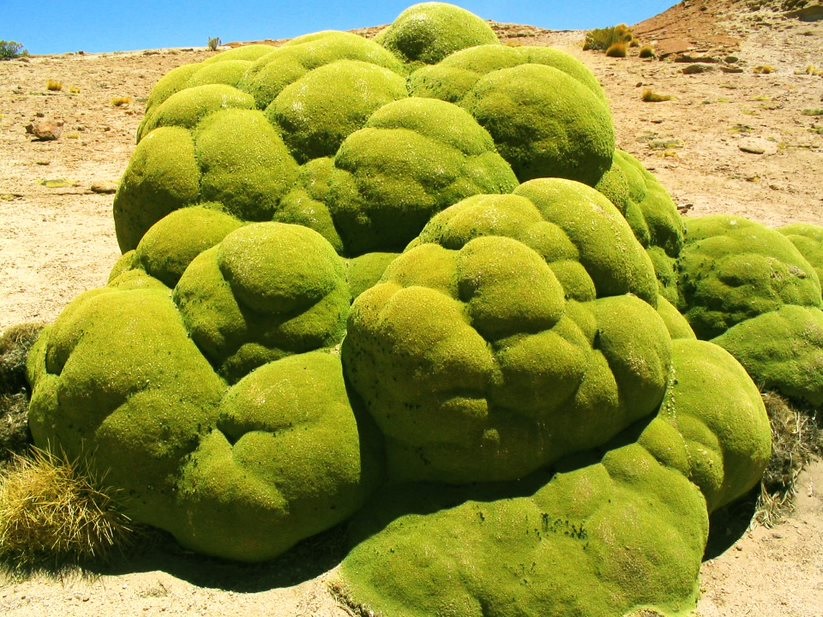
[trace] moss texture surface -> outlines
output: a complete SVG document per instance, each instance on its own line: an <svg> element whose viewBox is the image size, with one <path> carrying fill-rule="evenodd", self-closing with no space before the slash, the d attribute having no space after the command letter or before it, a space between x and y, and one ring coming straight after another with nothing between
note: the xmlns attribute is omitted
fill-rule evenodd
<svg viewBox="0 0 823 617"><path fill-rule="evenodd" d="M602 616L653 611L674 617L693 608L710 515L754 486L769 456L769 425L755 385L731 354L701 338L717 337L761 383L788 383L809 402L821 399L819 231L803 227L772 231L741 219L718 218L683 223L667 191L637 160L616 148L611 116L602 89L586 66L556 49L503 47L485 21L451 4L428 3L410 8L374 40L343 32L317 32L283 44L244 46L171 71L151 92L135 151L114 200L115 230L123 255L112 270L108 286L82 295L42 334L29 357L32 435L38 445L92 456L93 466L124 492L124 507L133 520L165 529L192 551L242 561L272 560L302 540L347 521L354 544L341 569L342 585L353 603L389 616Z"/></svg>

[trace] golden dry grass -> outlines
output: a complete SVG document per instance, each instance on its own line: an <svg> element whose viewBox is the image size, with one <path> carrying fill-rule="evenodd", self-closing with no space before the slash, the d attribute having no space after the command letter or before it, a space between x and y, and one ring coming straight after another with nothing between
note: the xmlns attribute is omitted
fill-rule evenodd
<svg viewBox="0 0 823 617"><path fill-rule="evenodd" d="M47 80L47 90L55 92L60 91L64 88L62 82L54 80Z"/></svg>
<svg viewBox="0 0 823 617"><path fill-rule="evenodd" d="M0 472L0 557L11 570L41 567L51 568L105 559L126 545L132 530L130 520L119 511L110 489L105 488L97 479L88 476L81 470L86 466L77 461L34 448L28 456L14 454L10 464Z"/></svg>

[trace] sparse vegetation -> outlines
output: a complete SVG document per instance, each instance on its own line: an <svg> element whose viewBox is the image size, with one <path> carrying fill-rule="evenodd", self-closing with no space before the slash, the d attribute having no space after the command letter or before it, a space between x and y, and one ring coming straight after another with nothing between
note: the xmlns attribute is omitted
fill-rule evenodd
<svg viewBox="0 0 823 617"><path fill-rule="evenodd" d="M618 42L611 45L606 51L606 56L611 57L622 58L626 57L627 53L626 43L622 42Z"/></svg>
<svg viewBox="0 0 823 617"><path fill-rule="evenodd" d="M14 41L10 41L0 40L0 60L9 60L29 55L22 44Z"/></svg>
<svg viewBox="0 0 823 617"><path fill-rule="evenodd" d="M208 49L211 51L217 51L217 50L221 44L221 39L218 37L208 38Z"/></svg>
<svg viewBox="0 0 823 617"><path fill-rule="evenodd" d="M68 459L42 450L33 449L28 456L14 454L11 464L0 473L0 557L11 570L24 570L41 567L52 568L98 560L105 560L112 552L125 546L132 530L129 519L119 512L110 490L102 485L101 480L88 475L81 461Z"/></svg>
<svg viewBox="0 0 823 617"><path fill-rule="evenodd" d="M652 46L647 45L640 48L639 57L644 59L649 58L656 58L656 52Z"/></svg>
<svg viewBox="0 0 823 617"><path fill-rule="evenodd" d="M622 24L612 27L592 30L587 33L583 49L586 50L592 50L605 51L617 43L629 44L634 40L634 36L630 28L626 24Z"/></svg>
<svg viewBox="0 0 823 617"><path fill-rule="evenodd" d="M758 74L770 74L776 71L775 67L768 65L759 65L753 68L753 73Z"/></svg>
<svg viewBox="0 0 823 617"><path fill-rule="evenodd" d="M819 418L794 408L787 400L777 394L765 393L763 398L772 428L772 457L762 479L755 520L766 527L771 527L793 510L795 496L797 492L796 482L799 474L814 457L823 455L823 431L819 425Z"/></svg>
<svg viewBox="0 0 823 617"><path fill-rule="evenodd" d="M665 95L657 93L650 89L645 89L642 94L641 99L645 102L660 102L667 101L671 99L671 95Z"/></svg>
<svg viewBox="0 0 823 617"><path fill-rule="evenodd" d="M814 108L810 109L805 109L800 112L806 116L810 116L814 117L823 116L823 108Z"/></svg>
<svg viewBox="0 0 823 617"><path fill-rule="evenodd" d="M122 97L116 97L112 99L111 104L116 107L127 106L133 103L133 97L120 96Z"/></svg>
<svg viewBox="0 0 823 617"><path fill-rule="evenodd" d="M0 463L14 452L22 452L30 442L27 420L29 393L26 377L26 360L29 350L36 340L42 328L42 324L28 323L9 328L0 337Z"/></svg>
<svg viewBox="0 0 823 617"><path fill-rule="evenodd" d="M818 68L814 65L808 65L805 69L804 73L808 75L817 76L823 76L823 69Z"/></svg>
<svg viewBox="0 0 823 617"><path fill-rule="evenodd" d="M54 92L60 91L64 88L62 82L55 80L48 80L47 85L47 90Z"/></svg>

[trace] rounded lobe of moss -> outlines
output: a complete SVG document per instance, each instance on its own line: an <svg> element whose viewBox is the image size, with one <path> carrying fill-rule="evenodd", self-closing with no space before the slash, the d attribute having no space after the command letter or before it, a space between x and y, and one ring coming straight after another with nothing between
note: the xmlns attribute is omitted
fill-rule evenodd
<svg viewBox="0 0 823 617"><path fill-rule="evenodd" d="M633 444L610 452L602 462L555 476L533 494L486 494L476 489L444 491L425 485L413 485L379 493L367 509L369 517L395 507L402 513L365 529L364 538L347 556L341 567L342 586L350 600L368 611L421 617L435 614L480 617L500 610L513 615L582 615L604 617L626 613L642 605L662 614L685 614L694 608L699 591L697 579L708 531L708 518L700 491L677 471L664 467L639 445Z"/></svg>
<svg viewBox="0 0 823 617"><path fill-rule="evenodd" d="M668 331L672 339L696 339L694 332L688 322L671 302L662 296L658 296L657 312L663 320Z"/></svg>
<svg viewBox="0 0 823 617"><path fill-rule="evenodd" d="M299 162L334 155L345 138L351 133L361 128L372 113L389 102L407 97L405 79L391 70L374 64L351 60L340 60L309 71L301 78L284 88L267 109L267 117L283 129L283 136L293 155Z"/></svg>
<svg viewBox="0 0 823 617"><path fill-rule="evenodd" d="M611 165L615 144L611 115L604 101L583 84L562 71L546 65L525 64L491 72L480 79L459 103L491 134L500 154L510 163L520 182L543 177L561 177L594 185Z"/></svg>
<svg viewBox="0 0 823 617"><path fill-rule="evenodd" d="M168 98L175 93L185 88L189 79L195 72L201 68L200 64L196 63L179 66L171 70L159 80L152 90L146 102L146 107L147 117L149 112Z"/></svg>
<svg viewBox="0 0 823 617"><path fill-rule="evenodd" d="M781 233L754 222L738 217L718 215L689 220L687 224L687 241L681 253L679 264L681 272L679 283L681 303L678 307L690 323L699 339L708 339L718 336L734 325L789 304L812 307L821 307L821 287L815 270L789 240Z"/></svg>
<svg viewBox="0 0 823 617"><path fill-rule="evenodd" d="M534 180L523 184L514 191L515 195L526 197L536 206L546 220L560 227L578 250L580 264L584 266L595 285L598 297L632 293L654 306L657 300L657 284L651 262L617 209L597 191L579 183L557 178ZM575 204L572 209L566 204Z"/></svg>
<svg viewBox="0 0 823 617"><path fill-rule="evenodd" d="M217 424L184 464L180 477L176 504L181 510L174 533L183 544L199 552L240 561L260 561L276 557L301 540L342 522L360 508L381 475L378 452L366 442L347 397L339 358L328 353L314 352L290 357L262 366L236 384L223 399Z"/></svg>
<svg viewBox="0 0 823 617"><path fill-rule="evenodd" d="M816 225L798 223L782 227L778 230L789 239L803 256L815 269L822 285L823 283L823 227Z"/></svg>
<svg viewBox="0 0 823 617"><path fill-rule="evenodd" d="M344 255L354 256L369 252L393 252L401 250L415 237L434 214L465 197L481 193L508 193L516 186L516 180L507 163L495 153L490 139L468 114L447 103L430 99L404 99L384 106L370 118L365 128L350 135L343 143L335 158L335 167L343 173L333 177L328 204L335 226L345 246Z"/></svg>
<svg viewBox="0 0 823 617"><path fill-rule="evenodd" d="M275 223L259 223L245 226L227 235L219 245L202 253L191 262L175 288L174 298L193 340L223 377L233 383L257 367L288 355L334 346L342 340L351 297L343 262L320 235L305 227Z"/></svg>
<svg viewBox="0 0 823 617"><path fill-rule="evenodd" d="M122 253L134 249L148 229L170 212L199 201L201 174L195 154L195 145L188 130L178 127L161 127L151 132L138 145L131 159L115 196L113 210L117 239Z"/></svg>
<svg viewBox="0 0 823 617"><path fill-rule="evenodd" d="M823 405L823 311L817 308L786 305L777 310L768 312L735 325L712 341L731 353L762 388L777 390L789 398L817 406Z"/></svg>
<svg viewBox="0 0 823 617"><path fill-rule="evenodd" d="M398 253L389 253L373 252L347 260L347 274L350 290L351 288L352 300L356 298L363 292L377 284L381 279L384 273L391 263L398 257Z"/></svg>
<svg viewBox="0 0 823 617"><path fill-rule="evenodd" d="M676 430L677 435L668 430L649 429L641 435L639 442L661 461L676 468L698 486L705 497L709 513L744 495L759 481L771 455L771 429L759 391L743 368L729 353L713 343L686 339L673 340L672 357L673 375L656 422L666 422Z"/></svg>
<svg viewBox="0 0 823 617"><path fill-rule="evenodd" d="M160 280L169 288L173 288L189 264L197 255L221 242L225 236L242 225L239 220L216 209L203 206L193 206L174 211L153 225L142 238L135 252L134 260L150 275Z"/></svg>
<svg viewBox="0 0 823 617"><path fill-rule="evenodd" d="M393 54L378 44L353 33L333 31L326 31L297 38L261 57L251 66L238 87L254 96L259 109L265 109L287 86L301 78L310 70L341 60L354 60L368 63L385 68L400 74L404 72L401 64Z"/></svg>
<svg viewBox="0 0 823 617"><path fill-rule="evenodd" d="M202 200L220 202L229 214L246 221L263 221L271 219L281 199L292 187L298 173L298 166L289 153L279 134L261 112L237 109L221 110L208 116L199 125L194 133L196 157L202 171L201 192Z"/></svg>
<svg viewBox="0 0 823 617"><path fill-rule="evenodd" d="M105 288L82 295L53 324L36 360L42 365L37 369L30 425L38 447L59 447L72 458L94 453L89 460L98 472L107 472L107 481L123 490L126 513L136 521L168 529L177 515L173 506L173 480L181 459L193 449L200 430L216 416L216 408L226 389L191 341L170 298L168 289L162 288ZM44 391L38 393L42 380Z"/></svg>
<svg viewBox="0 0 823 617"><path fill-rule="evenodd" d="M303 310L317 302L338 285L343 277L342 263L330 245L316 232L304 227L277 223L265 223L246 227L226 236L220 246L217 257L221 272L232 287L232 291L241 303L259 312L288 314Z"/></svg>
<svg viewBox="0 0 823 617"><path fill-rule="evenodd" d="M550 66L567 74L586 86L599 98L605 101L605 95L597 79L585 65L572 56L557 49L541 47L512 47L492 44L475 46L455 52L434 65L420 67L409 76L409 87L413 96L432 97L451 102L458 103L482 77L495 71L525 64L532 64Z"/></svg>
<svg viewBox="0 0 823 617"><path fill-rule="evenodd" d="M405 62L422 62L426 64L435 64L453 52L478 45L499 44L497 36L485 21L466 10L450 4L435 2L427 2L415 5L403 11L388 29L381 33L380 41L383 46L397 54Z"/></svg>
<svg viewBox="0 0 823 617"><path fill-rule="evenodd" d="M255 61L270 53L277 48L275 46L267 44L248 44L233 48L214 55L203 61L201 65L208 65L216 63L232 62L237 61Z"/></svg>
<svg viewBox="0 0 823 617"><path fill-rule="evenodd" d="M238 90L230 85L214 84L187 88L168 97L163 103L156 106L148 113L138 132L138 142L147 134L156 128L162 126L178 126L183 128L192 129L207 115L219 110L232 108L241 109L254 109L254 99L249 95Z"/></svg>
<svg viewBox="0 0 823 617"><path fill-rule="evenodd" d="M519 242L505 238L484 237L469 241L459 255L457 265L458 291L460 299L465 302L472 325L486 340L496 340L521 332L537 332L553 327L563 314L564 302L563 290L549 267L538 254Z"/></svg>

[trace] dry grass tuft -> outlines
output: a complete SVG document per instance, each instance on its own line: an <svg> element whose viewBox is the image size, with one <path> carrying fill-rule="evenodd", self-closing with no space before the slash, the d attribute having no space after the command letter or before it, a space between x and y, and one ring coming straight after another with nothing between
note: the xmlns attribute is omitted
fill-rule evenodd
<svg viewBox="0 0 823 617"><path fill-rule="evenodd" d="M767 527L771 527L793 510L797 477L803 469L814 457L823 455L823 432L817 423L819 419L796 409L785 399L776 394L766 393L763 396L772 429L772 457L764 473L756 508L755 521Z"/></svg>
<svg viewBox="0 0 823 617"><path fill-rule="evenodd" d="M631 44L635 39L631 30L626 24L622 24L612 27L592 30L587 33L584 44L583 50L595 50L606 51L616 43Z"/></svg>
<svg viewBox="0 0 823 617"><path fill-rule="evenodd" d="M650 89L645 89L641 96L641 100L645 102L661 102L671 100L672 97L669 95L664 95L654 92Z"/></svg>
<svg viewBox="0 0 823 617"><path fill-rule="evenodd" d="M651 58L656 58L656 53L653 47L647 45L642 47L639 51L639 57L644 59Z"/></svg>
<svg viewBox="0 0 823 617"><path fill-rule="evenodd" d="M133 102L133 97L116 97L112 99L111 104L116 107L131 105Z"/></svg>
<svg viewBox="0 0 823 617"><path fill-rule="evenodd" d="M64 88L62 82L54 80L48 80L47 85L47 90L55 92L60 91Z"/></svg>
<svg viewBox="0 0 823 617"><path fill-rule="evenodd" d="M610 57L619 58L626 58L627 52L626 43L622 42L618 42L611 45L606 51L606 56Z"/></svg>
<svg viewBox="0 0 823 617"><path fill-rule="evenodd" d="M11 464L0 473L0 557L10 569L54 568L105 559L126 546L132 531L130 520L118 510L110 489L103 487L101 482L83 472L86 464L34 448L29 456L14 455Z"/></svg>
<svg viewBox="0 0 823 617"><path fill-rule="evenodd" d="M776 71L775 67L768 65L761 65L754 67L753 72L755 74L770 74Z"/></svg>

